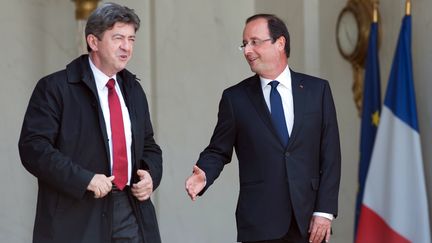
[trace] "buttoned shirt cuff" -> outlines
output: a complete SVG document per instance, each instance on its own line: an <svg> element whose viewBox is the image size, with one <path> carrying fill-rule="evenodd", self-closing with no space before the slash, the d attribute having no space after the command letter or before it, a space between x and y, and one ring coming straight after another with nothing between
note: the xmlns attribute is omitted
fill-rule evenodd
<svg viewBox="0 0 432 243"><path fill-rule="evenodd" d="M332 221L334 218L335 217L331 214L320 212L314 212L313 215L315 216L319 216L324 217Z"/></svg>

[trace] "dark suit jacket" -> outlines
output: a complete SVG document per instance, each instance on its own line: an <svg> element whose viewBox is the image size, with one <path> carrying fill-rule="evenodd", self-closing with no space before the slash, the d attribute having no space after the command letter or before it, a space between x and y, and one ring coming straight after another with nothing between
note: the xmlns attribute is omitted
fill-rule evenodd
<svg viewBox="0 0 432 243"><path fill-rule="evenodd" d="M38 83L31 97L25 116L19 142L19 149L22 162L28 171L37 177L39 186L37 208L34 229L33 242L78 242L82 243L111 242L111 232L112 199L110 194L101 199L95 199L93 194L85 189L95 173L110 175L109 147L105 124L93 75L90 68L87 55L83 55L73 61L63 70L42 78ZM162 161L161 150L154 140L146 97L135 76L125 69L117 74L121 84L122 92L130 114L132 134L133 183L138 181L136 172L139 168L149 170L156 190L162 175ZM161 242L154 208L150 199L141 203L128 191L129 197L146 243Z"/></svg>
<svg viewBox="0 0 432 243"><path fill-rule="evenodd" d="M294 215L302 234L306 235L313 212L322 212L337 215L341 160L339 136L335 109L328 81L291 71L294 108L294 124L289 143L285 149L282 144L271 122L270 114L264 99L259 77L255 75L224 91L219 106L218 121L209 145L200 155L197 165L206 172L207 182L202 195L219 175L225 164L230 162L234 147L239 162L240 188L236 213L238 241L255 241L281 238L288 230L291 220Z"/></svg>

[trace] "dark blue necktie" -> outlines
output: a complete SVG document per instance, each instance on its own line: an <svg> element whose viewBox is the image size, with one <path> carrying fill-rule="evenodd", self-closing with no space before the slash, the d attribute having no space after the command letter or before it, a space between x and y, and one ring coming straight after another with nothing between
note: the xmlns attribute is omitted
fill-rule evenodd
<svg viewBox="0 0 432 243"><path fill-rule="evenodd" d="M271 86L270 96L271 116L273 124L275 127L277 131L284 146L286 147L288 143L289 137L282 103L281 97L278 91L277 92L277 87L279 83L278 81L272 81L268 84Z"/></svg>

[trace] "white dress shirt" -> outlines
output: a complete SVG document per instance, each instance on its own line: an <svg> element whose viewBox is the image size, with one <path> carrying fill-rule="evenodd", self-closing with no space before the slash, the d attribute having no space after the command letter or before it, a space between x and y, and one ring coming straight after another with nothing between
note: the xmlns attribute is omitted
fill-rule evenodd
<svg viewBox="0 0 432 243"><path fill-rule="evenodd" d="M90 57L89 58L90 66L94 76L98 93L100 104L103 114L109 141L110 157L110 167L112 173L113 159L112 140L110 120L110 114L108 100L108 89L106 86L107 83L111 78L115 80L115 90L119 98L121 107L124 127L125 133L127 156L128 164L128 178L127 185L130 185L131 173L132 168L131 157L131 150L132 138L131 125L129 113L124 100L120 87L118 83L115 74L113 77L109 77L106 75L94 65Z"/></svg>
<svg viewBox="0 0 432 243"><path fill-rule="evenodd" d="M294 122L294 115L293 98L292 94L291 75L288 65L283 72L274 80L279 82L277 89L281 97L284 113L286 123L289 135L291 135L292 130ZM273 80L260 77L262 89L263 90L264 98L270 112L271 112L270 100L270 96L271 86L268 84Z"/></svg>
<svg viewBox="0 0 432 243"><path fill-rule="evenodd" d="M287 127L289 135L291 135L292 130L294 123L294 111L292 89L292 82L290 70L288 65L284 70L277 78L273 80L264 78L260 76L260 79L264 97L266 103L270 112L271 112L270 99L270 95L271 87L269 83L274 80L279 82L277 89L281 97L284 114ZM331 220L333 220L333 215L331 214L320 212L314 212L313 215L316 216L321 216Z"/></svg>

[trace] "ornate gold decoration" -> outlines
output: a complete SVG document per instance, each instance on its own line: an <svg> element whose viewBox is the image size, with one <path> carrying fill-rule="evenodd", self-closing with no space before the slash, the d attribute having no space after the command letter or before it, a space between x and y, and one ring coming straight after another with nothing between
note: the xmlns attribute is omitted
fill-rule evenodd
<svg viewBox="0 0 432 243"><path fill-rule="evenodd" d="M89 16L97 7L100 0L73 0L75 3L76 8L75 12L75 16L77 20L86 20Z"/></svg>
<svg viewBox="0 0 432 243"><path fill-rule="evenodd" d="M370 24L374 21L378 22L378 0L349 0L340 13L337 22L337 29L336 38L339 51L344 58L351 63L353 71L353 77L354 81L352 87L354 101L359 115L361 115L363 94L364 65L367 53L368 40L369 38ZM350 50L345 48L343 41L348 41L343 39L343 35L344 27L355 28L354 34L357 34L357 39L351 44L355 45ZM354 17L356 25L350 27L348 23L343 23L345 15L350 15Z"/></svg>

